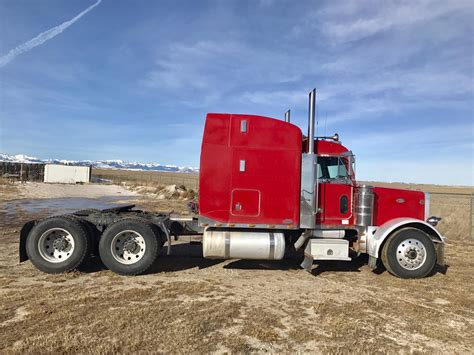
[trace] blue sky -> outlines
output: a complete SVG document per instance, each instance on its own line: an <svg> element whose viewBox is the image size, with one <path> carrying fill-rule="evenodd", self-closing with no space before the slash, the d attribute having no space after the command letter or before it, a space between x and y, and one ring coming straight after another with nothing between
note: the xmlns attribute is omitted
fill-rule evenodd
<svg viewBox="0 0 474 355"><path fill-rule="evenodd" d="M206 112L250 113L280 118L291 107L293 122L306 131L308 92L315 86L318 90L319 134L339 133L344 144L356 153L358 179L370 180L473 185L474 143L474 1L287 1L283 0L147 1L104 0L77 19L73 19L97 2L93 0L59 1L0 0L0 152L11 154L23 153L43 158L80 159L114 159L194 166L198 166L201 135Z"/></svg>

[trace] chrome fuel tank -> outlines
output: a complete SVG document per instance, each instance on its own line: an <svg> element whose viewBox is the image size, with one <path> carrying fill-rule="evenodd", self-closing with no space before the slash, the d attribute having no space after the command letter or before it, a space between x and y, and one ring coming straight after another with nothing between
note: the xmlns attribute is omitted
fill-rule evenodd
<svg viewBox="0 0 474 355"><path fill-rule="evenodd" d="M203 235L203 257L211 259L246 259L269 260L279 260L283 258L285 251L285 238L283 233L248 231L231 231L210 229L206 229Z"/></svg>

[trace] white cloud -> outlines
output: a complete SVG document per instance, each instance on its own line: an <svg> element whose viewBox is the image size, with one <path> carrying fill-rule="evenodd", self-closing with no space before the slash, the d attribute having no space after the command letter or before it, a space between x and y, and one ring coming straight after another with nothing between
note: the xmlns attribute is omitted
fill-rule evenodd
<svg viewBox="0 0 474 355"><path fill-rule="evenodd" d="M208 105L216 102L231 91L256 85L277 85L300 80L303 74L301 70L301 59L296 65L291 53L278 52L262 47L255 47L249 43L225 38L220 40L203 40L191 43L175 43L166 49L166 54L155 61L155 66L141 82L145 87L159 90L166 93L179 94L181 98L185 96L189 97L181 100L185 103L192 103L192 106L203 104Z"/></svg>
<svg viewBox="0 0 474 355"><path fill-rule="evenodd" d="M457 11L473 11L473 2L465 0L444 1L442 0L426 0L424 1L406 1L400 2L388 1L383 3L370 1L361 1L353 2L349 6L345 3L346 9L345 16L341 16L341 4L336 4L333 9L330 7L318 13L323 17L323 26L322 31L333 40L348 41L352 41L362 39L387 30L395 28L406 28L418 24L422 24ZM346 12L352 7L351 13Z"/></svg>
<svg viewBox="0 0 474 355"><path fill-rule="evenodd" d="M0 58L0 69L6 65L13 60L19 55L25 53L55 37L60 34L69 27L94 8L100 4L102 0L98 0L97 2L90 6L86 9L70 20L66 21L61 24L41 33L32 39L22 44L11 50L5 55Z"/></svg>

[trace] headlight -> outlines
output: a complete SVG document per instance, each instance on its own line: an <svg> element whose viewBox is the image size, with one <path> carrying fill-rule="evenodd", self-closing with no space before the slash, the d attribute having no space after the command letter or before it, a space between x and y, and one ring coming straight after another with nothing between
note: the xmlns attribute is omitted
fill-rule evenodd
<svg viewBox="0 0 474 355"><path fill-rule="evenodd" d="M439 224L437 223L443 219L440 217L432 216L427 219L427 223L428 223L433 226L437 226L435 225Z"/></svg>

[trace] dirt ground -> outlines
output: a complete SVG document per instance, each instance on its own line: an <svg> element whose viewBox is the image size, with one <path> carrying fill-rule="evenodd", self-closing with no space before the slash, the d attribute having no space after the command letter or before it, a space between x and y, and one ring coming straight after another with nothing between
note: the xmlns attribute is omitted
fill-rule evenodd
<svg viewBox="0 0 474 355"><path fill-rule="evenodd" d="M95 352L99 353L126 352L277 352L346 353L350 352L381 353L472 353L474 348L474 289L472 280L474 244L469 238L451 238L446 249L448 268L437 268L435 275L419 280L403 280L395 278L382 269L372 272L362 258L349 262L326 262L314 265L312 274L300 269L301 255L292 254L282 261L219 261L202 259L200 244L179 243L173 247L173 256L163 254L148 275L129 277L118 276L107 270L96 260L91 260L79 271L67 274L50 275L39 272L29 262L18 264L18 232L24 222L53 212L64 211L64 206L88 203L105 205L125 200L148 209L183 211L186 201L156 200L138 195L114 194L103 189L91 199L65 192L60 196L61 203L44 204L23 185L0 185L0 245L3 252L0 261L0 348L2 353L47 352ZM453 223L449 228L457 229Z"/></svg>
<svg viewBox="0 0 474 355"><path fill-rule="evenodd" d="M14 188L20 186L17 190L16 198L41 199L46 199L72 197L95 198L106 196L137 196L137 193L118 185L98 184L88 184L84 185L78 184L51 184L31 182L29 182L19 185L9 185Z"/></svg>

